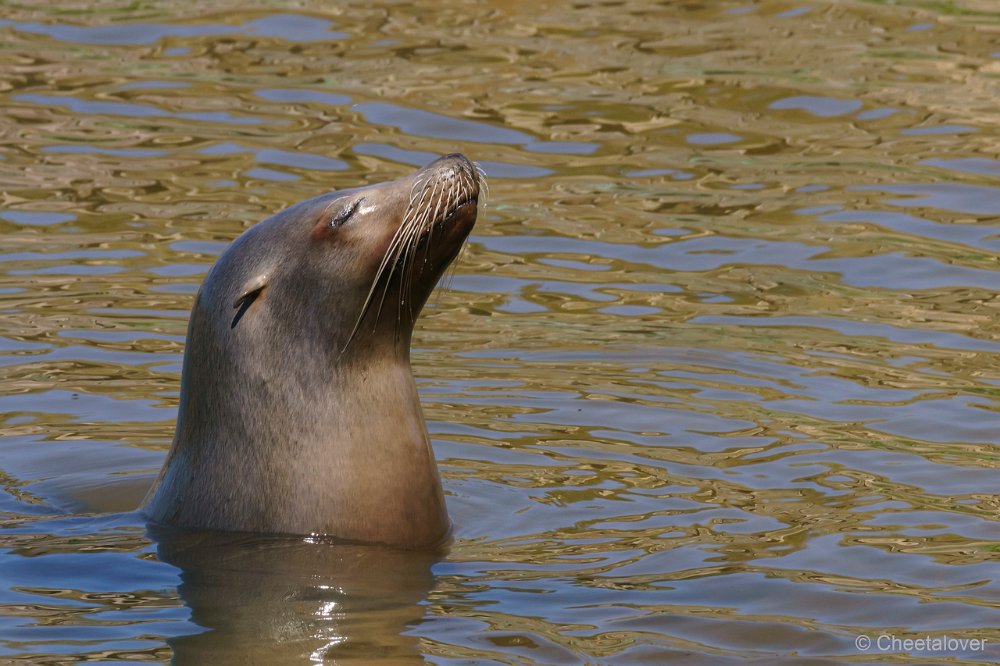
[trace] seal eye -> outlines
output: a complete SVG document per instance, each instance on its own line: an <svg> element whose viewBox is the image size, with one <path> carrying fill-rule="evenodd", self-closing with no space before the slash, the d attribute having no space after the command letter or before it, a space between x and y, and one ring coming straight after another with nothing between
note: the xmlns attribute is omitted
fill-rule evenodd
<svg viewBox="0 0 1000 666"><path fill-rule="evenodd" d="M343 199L349 198L345 196L330 203L315 219L316 221L312 229L311 237L313 241L319 241L325 239L331 239L335 237L334 231L346 223L355 213L365 198L359 198L346 204L335 214L331 217L327 218L329 211L339 204Z"/></svg>
<svg viewBox="0 0 1000 666"><path fill-rule="evenodd" d="M347 222L356 211L364 199L365 198L359 198L354 201L344 208L333 217L330 222L330 228L336 228Z"/></svg>

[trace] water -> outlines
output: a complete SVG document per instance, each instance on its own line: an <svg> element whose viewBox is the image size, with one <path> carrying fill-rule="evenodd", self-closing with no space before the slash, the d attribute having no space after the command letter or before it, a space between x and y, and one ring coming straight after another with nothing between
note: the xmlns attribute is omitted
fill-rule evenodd
<svg viewBox="0 0 1000 666"><path fill-rule="evenodd" d="M226 663L689 663L980 663L1000 660L998 478L1000 433L999 10L993 2L526 3L214 4L214 9L110 1L48 8L7 5L0 10L0 373L0 661L7 663L133 662ZM132 511L156 473L173 433L184 332L193 294L214 259L239 232L277 210L325 191L394 178L454 150L478 160L490 176L491 196L464 255L417 325L414 362L457 533L443 559L295 539L151 534ZM930 636L944 646L891 643Z"/></svg>

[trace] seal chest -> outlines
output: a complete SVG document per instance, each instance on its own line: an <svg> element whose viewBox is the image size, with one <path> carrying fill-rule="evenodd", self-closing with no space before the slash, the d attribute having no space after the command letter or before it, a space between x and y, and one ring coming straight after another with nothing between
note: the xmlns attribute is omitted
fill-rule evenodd
<svg viewBox="0 0 1000 666"><path fill-rule="evenodd" d="M198 293L188 329L176 433L163 468L142 507L151 521L186 527L270 533L316 534L409 547L431 546L446 539L449 527L440 481L410 367L409 348L415 320L441 275L458 253L475 223L482 176L463 155L449 155L406 177L384 183L327 194L293 206L248 229L218 259Z"/></svg>

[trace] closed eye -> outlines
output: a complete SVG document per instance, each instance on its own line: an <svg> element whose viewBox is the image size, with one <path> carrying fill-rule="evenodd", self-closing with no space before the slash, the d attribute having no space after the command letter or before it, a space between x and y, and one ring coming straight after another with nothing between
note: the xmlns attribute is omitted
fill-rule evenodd
<svg viewBox="0 0 1000 666"><path fill-rule="evenodd" d="M330 227L335 228L340 226L349 220L351 216L355 213L360 205L364 201L363 197L354 201L335 215L330 222Z"/></svg>

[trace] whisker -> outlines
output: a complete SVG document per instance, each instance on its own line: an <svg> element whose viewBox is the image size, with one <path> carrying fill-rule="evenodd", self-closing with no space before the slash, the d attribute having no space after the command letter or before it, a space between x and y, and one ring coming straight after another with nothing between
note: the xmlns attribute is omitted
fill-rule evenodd
<svg viewBox="0 0 1000 666"><path fill-rule="evenodd" d="M415 316L414 289L419 277L424 273L432 255L435 227L458 208L468 194L478 189L484 201L489 194L485 173L480 165L473 163L472 169L464 165L456 169L449 169L444 176L434 170L418 174L411 186L403 218L391 237L379 264L354 326L340 353L345 352L359 332L366 317L370 316L374 306L373 331L378 329L389 293L396 286L399 290L393 332L394 340L398 341L404 329L404 314L410 326ZM445 277L449 280L454 276L455 263L452 263ZM458 255L464 254L464 244ZM418 257L423 244L422 257Z"/></svg>
<svg viewBox="0 0 1000 666"><path fill-rule="evenodd" d="M413 209L413 205L416 197L416 193L418 189L422 188L424 184L425 180L425 176L421 175L416 178L411 190L408 202L410 207L407 212L408 213Z"/></svg>
<svg viewBox="0 0 1000 666"><path fill-rule="evenodd" d="M361 322L370 310L373 297L380 281L385 276L385 283L373 325L377 326L392 277L395 272L397 264L404 251L407 241L406 237L413 227L413 221L428 197L427 189L425 186L421 193L421 199L417 206L409 206L399 227L394 234L376 272L373 282L351 334L341 353L346 350L359 330ZM426 185L426 177L422 176L417 179L418 184ZM385 275L386 268L389 268L389 274ZM411 196L413 191L411 187Z"/></svg>
<svg viewBox="0 0 1000 666"><path fill-rule="evenodd" d="M433 228L434 222L438 220L438 212L441 196L438 191L439 187L443 184L439 179L434 184L431 196L432 201L436 196L438 201L435 205L433 214L429 215L425 214L420 220L420 224L415 226L415 232L412 244L409 250L408 255L404 260L404 268L405 294L411 295L412 277L412 268L416 255L419 238L423 231L426 224ZM412 304L412 299L408 299L408 305L409 309L408 313L411 319L413 318Z"/></svg>
<svg viewBox="0 0 1000 666"><path fill-rule="evenodd" d="M387 296L392 277L400 263L400 259L405 255L406 247L408 242L404 234L392 253L391 266L388 276L386 277L385 284L375 315L373 326L374 331L381 316L386 296ZM405 279L405 274L401 268L401 273Z"/></svg>
<svg viewBox="0 0 1000 666"><path fill-rule="evenodd" d="M489 183L486 173L479 163L473 161L473 165L477 173L481 192L483 194L481 202L484 207L486 206L490 196Z"/></svg>
<svg viewBox="0 0 1000 666"><path fill-rule="evenodd" d="M408 258L411 253L412 239L418 235L419 223L412 223L408 228L400 247L399 255L394 264L400 266L401 284L401 292L397 304L393 336L394 341L398 340L402 326L403 306L413 309L408 300L410 280L409 282Z"/></svg>
<svg viewBox="0 0 1000 666"><path fill-rule="evenodd" d="M401 236L407 226L401 224L395 233L379 266L376 271L371 288L367 294L360 313L350 335L341 352L345 351L353 340L358 331L363 320L370 308L374 294L386 268L391 264L395 267L395 257L398 257ZM376 317L376 323L381 313L382 304L388 291L394 267L387 277Z"/></svg>

